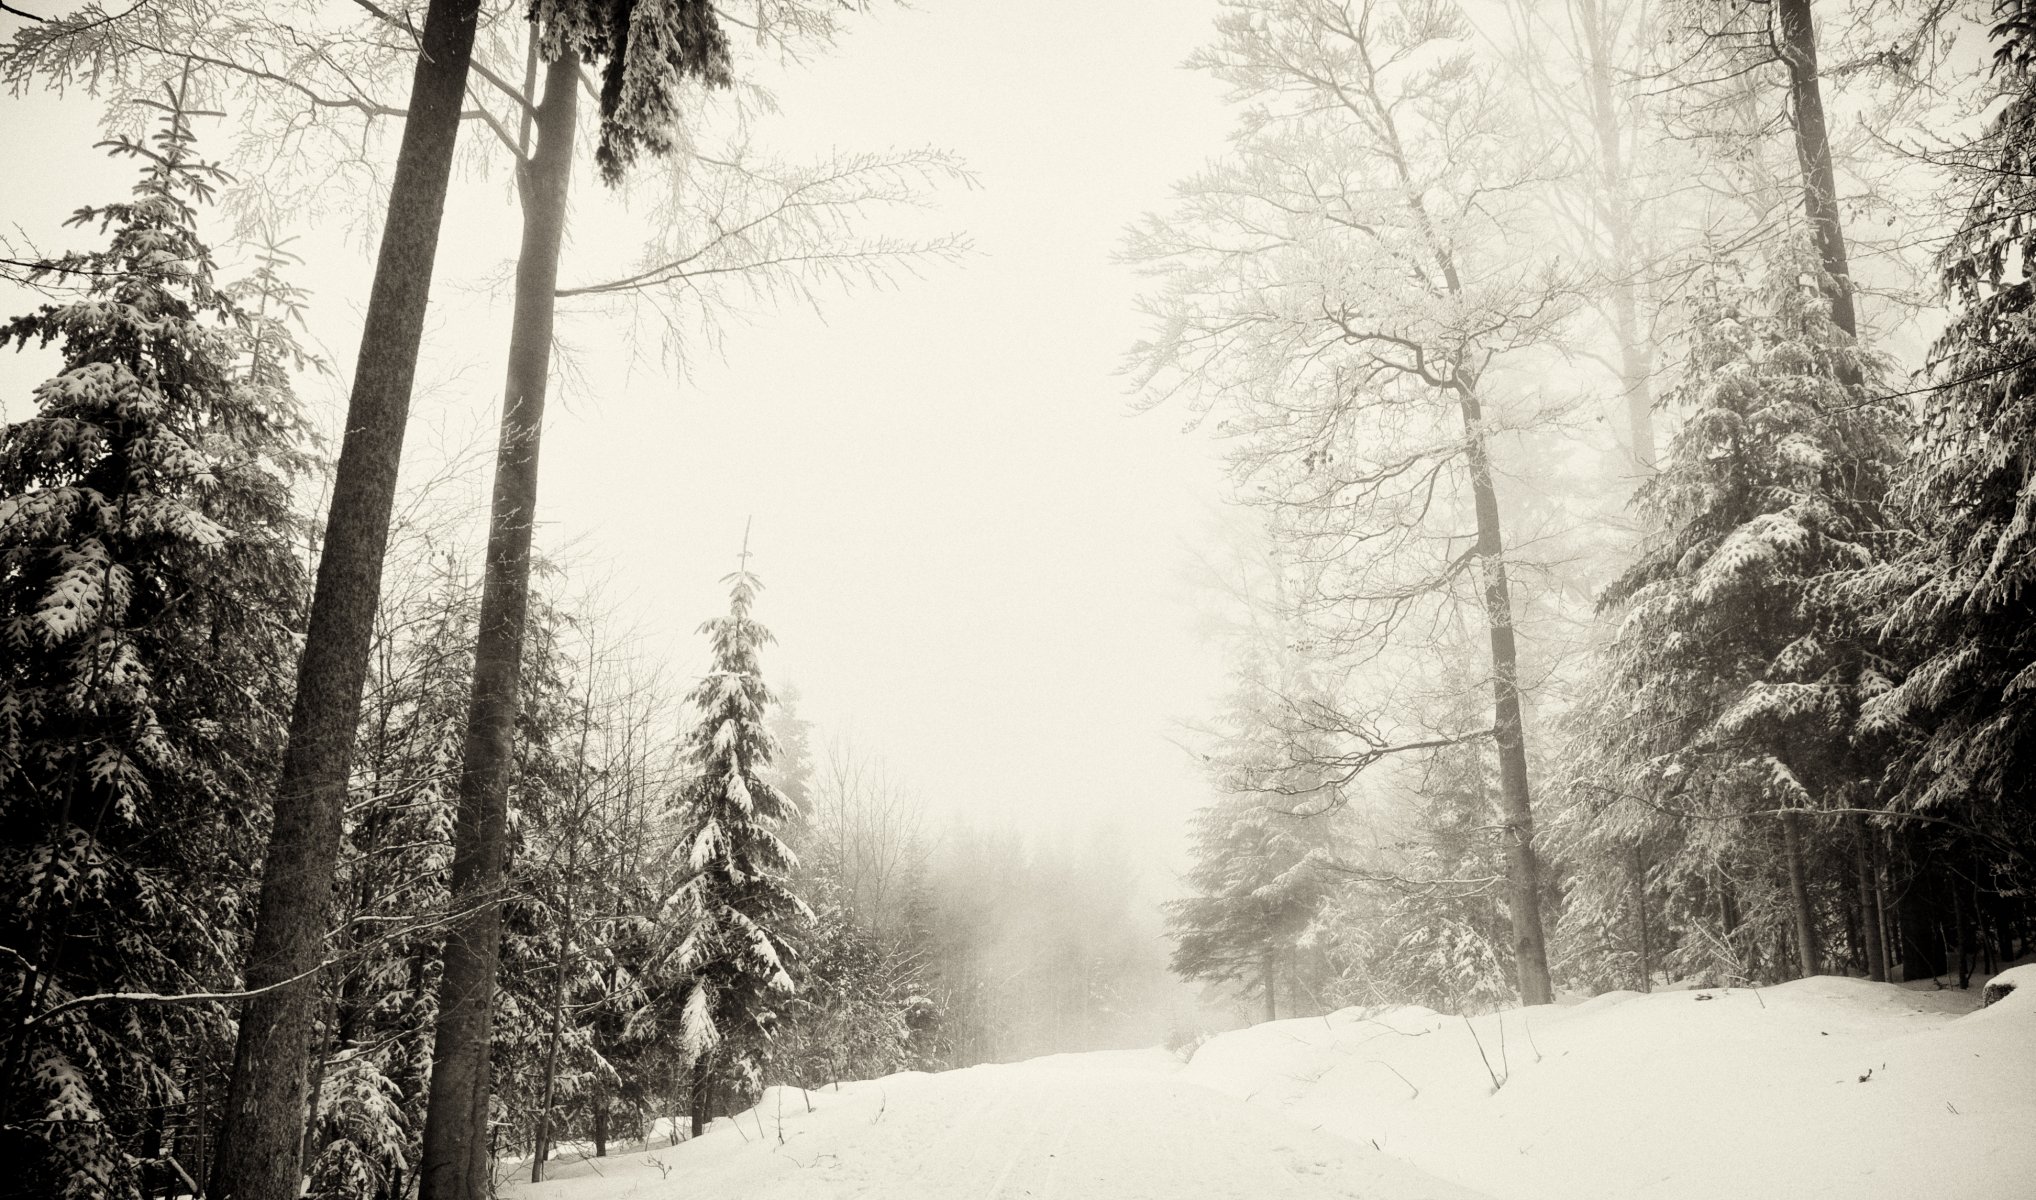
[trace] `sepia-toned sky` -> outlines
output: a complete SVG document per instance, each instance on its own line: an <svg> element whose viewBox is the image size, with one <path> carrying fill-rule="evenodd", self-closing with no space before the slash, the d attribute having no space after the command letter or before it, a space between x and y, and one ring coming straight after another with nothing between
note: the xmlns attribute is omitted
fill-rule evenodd
<svg viewBox="0 0 2036 1200"><path fill-rule="evenodd" d="M576 369L556 392L544 452L541 544L564 552L681 675L699 669L698 623L719 609L746 522L765 591L759 613L780 639L765 668L800 689L805 716L888 761L926 795L936 824L955 817L1080 838L1115 824L1163 884L1183 816L1206 798L1206 784L1174 742L1178 720L1204 717L1222 688L1220 651L1197 634L1187 563L1217 524L1223 487L1209 439L1182 431L1185 412L1131 415L1118 357L1139 331L1133 277L1109 261L1124 225L1163 200L1170 182L1221 150L1226 124L1216 84L1177 65L1205 35L1214 6L1201 0L926 1L853 19L838 51L772 82L783 113L758 138L789 155L934 145L962 155L979 185L943 191L914 227L966 232L975 252L894 287L766 313L724 328L717 346L693 340L682 378L638 328L566 316L561 329ZM508 320L504 265L516 246L517 216L502 180L465 180L451 200L411 441L416 454L491 444ZM0 98L0 222L46 249L95 243L57 225L74 207L118 196L132 175L93 149L98 101L79 94ZM299 231L314 336L341 376L304 387L328 424L345 398L373 241L329 218ZM0 417L20 418L50 357L0 359ZM586 217L599 185L582 172L564 275L606 226Z"/></svg>

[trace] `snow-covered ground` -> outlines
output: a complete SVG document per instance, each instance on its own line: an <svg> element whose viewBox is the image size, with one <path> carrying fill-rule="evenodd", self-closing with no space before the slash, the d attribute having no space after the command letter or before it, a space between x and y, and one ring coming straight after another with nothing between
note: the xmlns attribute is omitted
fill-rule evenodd
<svg viewBox="0 0 2036 1200"><path fill-rule="evenodd" d="M554 1164L555 1180L504 1187L521 1200L787 1200L1062 1197L1066 1200L1367 1197L1371 1200L1691 1200L2036 1196L2036 966L2000 977L2020 986L1995 1006L1971 1013L1980 993L1930 991L1825 977L1770 988L1609 994L1589 1001L1464 1019L1407 1007L1270 1023L1213 1038L1185 1068L1159 1051L1064 1056L932 1075L908 1074L816 1093L773 1088L759 1107L683 1145Z"/></svg>

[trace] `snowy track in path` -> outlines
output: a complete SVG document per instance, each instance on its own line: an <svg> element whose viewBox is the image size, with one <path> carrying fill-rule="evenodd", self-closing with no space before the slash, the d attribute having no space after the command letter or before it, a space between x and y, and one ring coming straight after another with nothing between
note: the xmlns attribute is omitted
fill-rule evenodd
<svg viewBox="0 0 2036 1200"><path fill-rule="evenodd" d="M557 1162L558 1180L503 1189L520 1200L861 1200L1232 1200L1479 1200L1479 1196L1363 1146L1319 1133L1184 1080L1156 1053L1074 1055L930 1075L905 1075L812 1095L816 1111L808 1113L800 1091L773 1091L762 1106L688 1144L584 1162Z"/></svg>

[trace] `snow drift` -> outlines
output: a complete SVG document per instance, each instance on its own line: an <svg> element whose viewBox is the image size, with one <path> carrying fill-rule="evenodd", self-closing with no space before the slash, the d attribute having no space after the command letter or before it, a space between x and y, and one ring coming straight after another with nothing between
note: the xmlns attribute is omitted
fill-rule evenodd
<svg viewBox="0 0 2036 1200"><path fill-rule="evenodd" d="M1198 1049L1185 1077L1365 1145L1500 1200L1717 1200L1721 1197L1853 1198L1928 1195L2036 1195L2036 965L1996 976L1997 1003L1969 1013L1980 992L1937 992L1824 976L1768 988L1606 994L1572 1006L1543 1006L1467 1019L1413 1007L1342 1010L1327 1017L1279 1021L1219 1036Z"/></svg>

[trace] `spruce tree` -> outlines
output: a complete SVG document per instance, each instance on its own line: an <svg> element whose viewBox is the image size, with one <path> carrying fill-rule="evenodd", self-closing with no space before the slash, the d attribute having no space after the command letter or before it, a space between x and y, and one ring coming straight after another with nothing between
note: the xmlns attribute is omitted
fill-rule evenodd
<svg viewBox="0 0 2036 1200"><path fill-rule="evenodd" d="M1241 984L1262 999L1266 1020L1278 1018L1281 976L1293 974L1288 960L1330 893L1323 859L1331 815L1298 816L1263 794L1247 793L1225 797L1199 811L1191 823L1195 863L1186 877L1195 894L1167 905L1168 928L1175 942L1171 969L1186 980Z"/></svg>
<svg viewBox="0 0 2036 1200"><path fill-rule="evenodd" d="M704 1128L715 1085L729 1076L754 1084L770 1034L772 997L793 992L790 940L795 922L811 913L785 884L796 858L780 833L797 812L769 777L776 747L764 721L775 699L761 677L757 652L773 638L750 614L761 582L745 566L729 576L730 611L699 628L710 641L713 666L688 697L697 718L681 749L690 774L676 798L674 864L678 882L662 904L664 932L671 941L679 1059L692 1071L694 1131Z"/></svg>
<svg viewBox="0 0 2036 1200"><path fill-rule="evenodd" d="M166 1126L189 1076L217 1070L231 1029L216 1003L133 1003L126 997L231 990L246 919L245 881L263 835L265 786L278 756L303 581L289 478L306 461L286 364L294 349L277 310L248 315L220 285L195 220L222 175L195 155L188 111L172 92L152 139L110 142L113 152L142 160L131 200L78 210L70 224L112 233L108 247L47 262L37 274L83 293L0 326L0 342L59 344L63 369L36 390L36 414L0 431L0 950L0 1003L6 1004L0 1099L11 1185L41 1196L128 1197L169 1176L176 1132ZM271 262L251 293L286 294Z"/></svg>
<svg viewBox="0 0 2036 1200"><path fill-rule="evenodd" d="M1684 419L1657 476L1644 486L1638 500L1654 530L1641 556L1605 596L1620 622L1605 652L1599 688L1585 705L1574 767L1582 792L1555 835L1576 866L1572 906L1604 912L1616 905L1630 877L1623 860L1638 843L1657 860L1648 875L1682 937L1672 971L1777 977L1820 970L1820 911L1837 873L1823 869L1835 824L1820 812L1873 802L1874 748L1859 728L1860 705L1887 683L1889 671L1842 579L1889 556L1900 533L1888 500L1906 420L1897 404L1872 393L1880 372L1833 319L1828 282L1814 253L1798 246L1748 281L1726 267L1704 282L1693 304L1681 377L1665 402ZM1791 942L1793 963L1773 961L1771 946Z"/></svg>
<svg viewBox="0 0 2036 1200"><path fill-rule="evenodd" d="M1343 800L1322 766L1324 745L1296 710L1324 703L1305 666L1284 643L1275 652L1260 648L1247 652L1221 751L1207 760L1221 798L1198 811L1190 822L1194 863L1185 878L1193 893L1166 906L1168 930L1175 943L1171 970L1187 980L1239 984L1262 1000L1267 1020L1278 1017L1281 975L1295 976L1297 946L1330 895L1335 822Z"/></svg>
<svg viewBox="0 0 2036 1200"><path fill-rule="evenodd" d="M1972 199L1939 260L1945 289L1958 311L1933 350L1933 375L1941 383L1922 394L1923 428L1908 498L1921 533L1911 552L1872 582L1887 605L1886 632L1912 663L1906 678L1870 705L1869 718L1908 740L1895 777L1897 809L1915 815L1913 856L1955 862L1954 872L1985 893L2026 896L2036 874L2027 848L2036 844L2036 805L2029 791L2036 732L2036 539L2036 204L2036 13L2010 0L1996 29L1995 76L2003 106L1984 135L1960 156L1958 178ZM1909 919L1901 955L1911 979L1941 970L1941 954L1925 920Z"/></svg>

